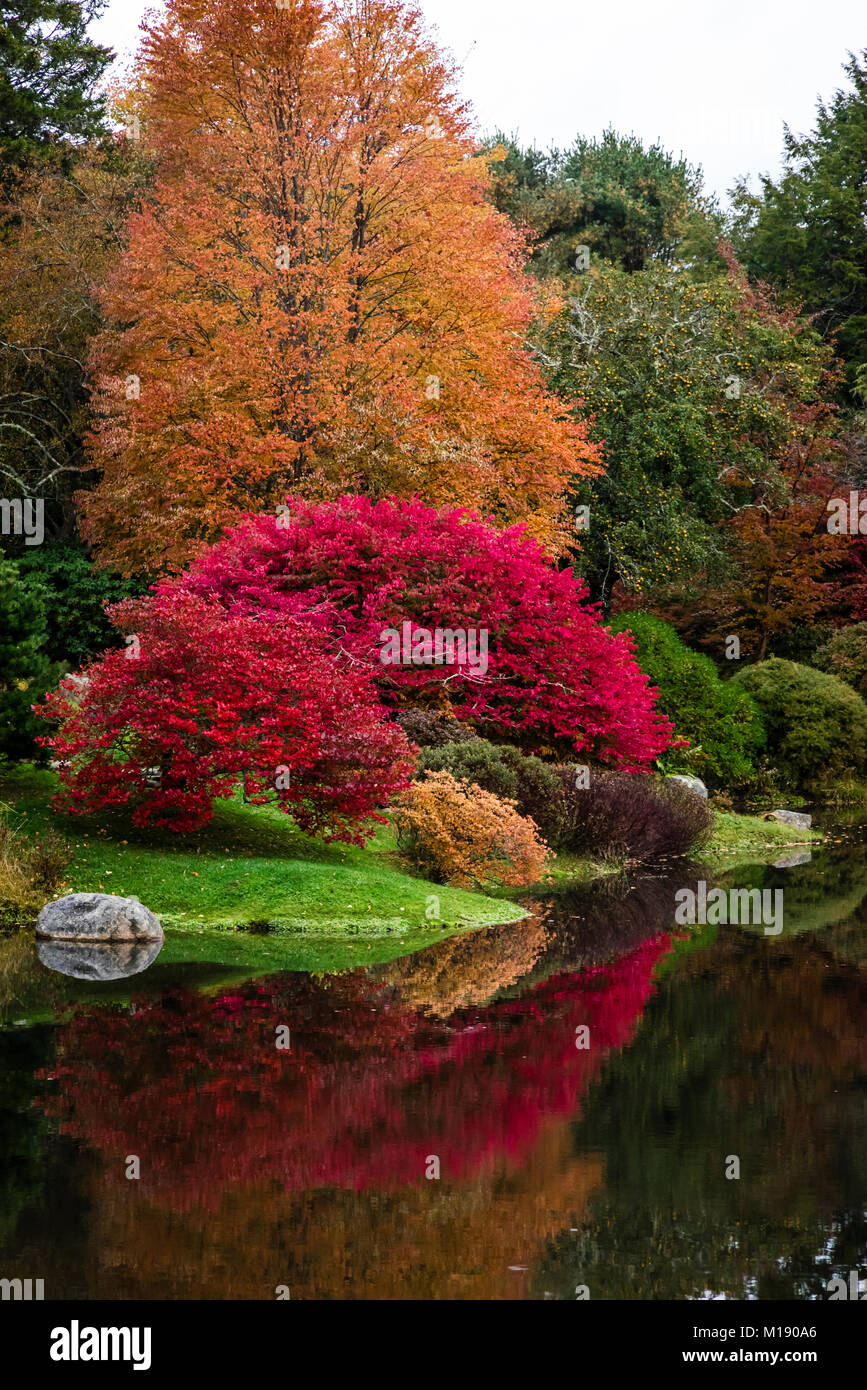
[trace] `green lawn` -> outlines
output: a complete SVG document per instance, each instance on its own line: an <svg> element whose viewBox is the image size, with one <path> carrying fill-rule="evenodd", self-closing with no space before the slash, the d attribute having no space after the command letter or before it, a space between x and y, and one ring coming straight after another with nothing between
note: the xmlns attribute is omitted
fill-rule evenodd
<svg viewBox="0 0 867 1390"><path fill-rule="evenodd" d="M524 911L511 901L430 883L407 872L398 862L391 830L384 826L365 849L317 842L300 833L289 818L278 811L225 801L217 804L213 821L199 834L173 838L170 832L140 832L116 818L86 819L54 816L48 805L57 780L51 771L17 767L0 782L0 801L30 834L53 824L75 849L61 892L98 891L137 897L155 912L165 927L197 933L223 932L257 922L268 923L275 938L248 936L244 947L273 959L274 968L296 956L299 969L338 968L355 960L372 961L406 953L455 930L518 919ZM312 938L320 943L310 964Z"/></svg>
<svg viewBox="0 0 867 1390"><path fill-rule="evenodd" d="M408 953L454 931L519 919L523 909L503 895L473 893L434 884L408 873L399 861L390 827L383 827L365 849L314 842L297 830L290 818L274 809L246 806L239 800L218 802L212 822L199 834L174 838L170 832L139 831L115 817L102 819L55 816L48 807L57 779L51 771L18 766L0 780L0 805L31 834L53 823L75 849L61 892L100 891L138 898L155 912L167 929L183 929L185 959L213 960L214 933L223 936L220 960L240 966L252 961L275 968L339 969L360 961L373 962ZM821 834L718 810L713 840L697 857L723 866L801 844L821 842ZM585 881L615 868L562 854L551 866L551 885ZM267 924L268 935L253 935L244 930L252 923ZM197 951L188 937L202 938Z"/></svg>

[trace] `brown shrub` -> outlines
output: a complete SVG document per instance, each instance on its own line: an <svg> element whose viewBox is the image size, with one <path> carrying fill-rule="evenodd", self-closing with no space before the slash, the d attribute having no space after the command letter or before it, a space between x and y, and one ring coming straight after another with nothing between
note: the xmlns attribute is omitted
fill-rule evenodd
<svg viewBox="0 0 867 1390"><path fill-rule="evenodd" d="M474 784L461 784L446 772L432 772L404 791L393 812L400 851L429 877L461 887L480 887L493 882L522 887L538 880L543 873L548 851L533 822L517 814L514 801L500 798Z"/></svg>
<svg viewBox="0 0 867 1390"><path fill-rule="evenodd" d="M0 922L16 922L24 917L33 915L56 891L72 858L70 848L52 828L35 840L31 840L23 834L20 826L15 826L0 815Z"/></svg>

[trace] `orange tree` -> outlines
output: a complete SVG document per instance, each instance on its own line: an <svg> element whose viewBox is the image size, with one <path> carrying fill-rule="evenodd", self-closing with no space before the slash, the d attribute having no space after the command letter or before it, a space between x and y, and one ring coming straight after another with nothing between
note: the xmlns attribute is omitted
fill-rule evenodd
<svg viewBox="0 0 867 1390"><path fill-rule="evenodd" d="M247 0L169 0L164 18L148 27L126 105L156 166L155 183L128 225L128 249L103 296L108 323L91 356L94 418L90 450L102 484L83 500L83 533L126 572L175 570L241 511L273 508L287 493L325 499L346 490L473 506L506 521L523 520L552 552L564 542L561 496L567 480L598 468L598 453L564 405L548 394L524 336L537 307L521 270L522 238L486 200L488 166L469 138L468 114L453 93L453 73L427 38L416 10L398 0Z"/></svg>

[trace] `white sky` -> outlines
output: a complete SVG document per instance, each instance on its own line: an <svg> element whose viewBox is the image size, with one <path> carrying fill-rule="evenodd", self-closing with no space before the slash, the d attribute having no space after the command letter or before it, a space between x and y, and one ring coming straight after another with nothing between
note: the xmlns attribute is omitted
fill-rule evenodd
<svg viewBox="0 0 867 1390"><path fill-rule="evenodd" d="M842 65L848 52L867 48L867 7L858 0L726 0L531 0L421 0L422 11L463 70L462 94L473 104L481 132L500 128L540 147L570 144L576 133L599 135L608 124L651 143L658 138L666 148L703 166L707 188L723 196L738 176L779 171L784 121L799 133L812 128L817 97L828 99L843 82ZM92 27L94 35L123 53L135 49L138 21L154 0L110 0L104 19Z"/></svg>

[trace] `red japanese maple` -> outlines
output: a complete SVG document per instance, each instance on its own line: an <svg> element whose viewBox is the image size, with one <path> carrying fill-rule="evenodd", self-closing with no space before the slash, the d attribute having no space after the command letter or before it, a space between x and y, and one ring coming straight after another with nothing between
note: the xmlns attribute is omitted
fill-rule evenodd
<svg viewBox="0 0 867 1390"><path fill-rule="evenodd" d="M126 650L111 651L47 697L40 712L59 723L59 731L45 739L61 766L60 808L80 814L119 804L132 807L135 823L164 825L180 831L195 829L209 819L214 798L231 795L240 783L254 803L275 802L308 833L363 844L360 827L367 819L382 820L375 810L406 782L412 763L401 728L386 720L367 670L336 657L308 621L271 614L264 622L178 590L167 590L150 599L124 601L108 612L116 627L134 634Z"/></svg>
<svg viewBox="0 0 867 1390"><path fill-rule="evenodd" d="M521 525L501 530L462 509L437 510L415 501L344 496L335 503L290 502L280 514L249 517L202 557L185 577L164 583L221 603L230 613L256 616L265 624L304 614L329 636L333 646L373 673L383 699L390 708L446 691L455 714L490 735L569 755L581 752L632 770L646 767L670 742L671 724L654 709L654 692L633 658L630 637L610 635L587 600L586 586L568 569L557 570ZM487 669L470 664L382 664L386 632L401 634L404 622L414 629L486 633Z"/></svg>

